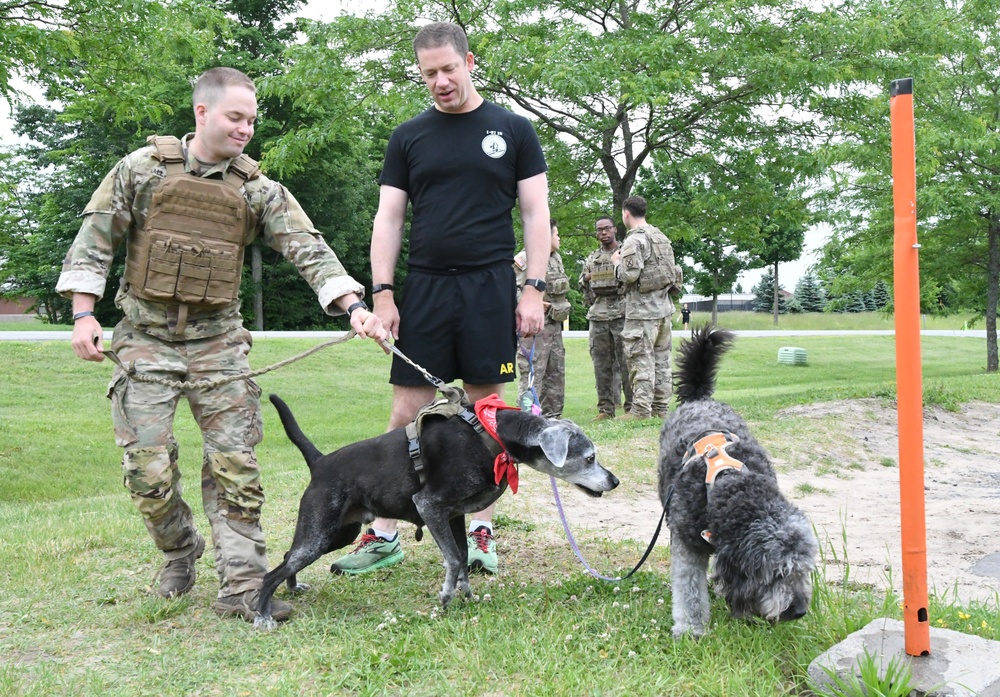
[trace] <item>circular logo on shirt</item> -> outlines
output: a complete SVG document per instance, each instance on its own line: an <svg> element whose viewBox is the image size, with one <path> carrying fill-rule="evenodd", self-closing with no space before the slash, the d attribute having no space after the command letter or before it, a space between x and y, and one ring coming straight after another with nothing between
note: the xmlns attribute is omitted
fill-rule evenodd
<svg viewBox="0 0 1000 697"><path fill-rule="evenodd" d="M507 150L507 145L502 136L491 134L485 137L482 142L482 148L485 154L490 157L496 159L503 157Z"/></svg>

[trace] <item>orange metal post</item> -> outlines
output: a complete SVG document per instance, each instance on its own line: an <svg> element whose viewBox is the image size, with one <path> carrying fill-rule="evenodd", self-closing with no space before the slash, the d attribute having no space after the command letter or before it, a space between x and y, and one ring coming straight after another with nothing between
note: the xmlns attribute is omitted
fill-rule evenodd
<svg viewBox="0 0 1000 697"><path fill-rule="evenodd" d="M925 522L922 381L920 338L920 306L916 203L915 144L912 77L892 81L890 91L894 212L894 285L901 523L905 642L905 650L911 657L930 654L930 627L927 609L926 538Z"/></svg>

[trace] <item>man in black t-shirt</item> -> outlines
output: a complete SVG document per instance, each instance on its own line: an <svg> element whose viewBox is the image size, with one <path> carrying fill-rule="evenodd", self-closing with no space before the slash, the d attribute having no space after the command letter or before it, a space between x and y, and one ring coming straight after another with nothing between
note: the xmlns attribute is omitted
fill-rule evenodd
<svg viewBox="0 0 1000 697"><path fill-rule="evenodd" d="M502 396L504 383L515 380L516 337L538 334L544 323L542 296L550 243L546 164L537 136L528 120L481 98L470 79L475 60L461 26L440 22L424 26L413 41L420 74L434 101L434 106L396 128L390 139L380 180L380 203L374 222L371 249L374 309L404 355L447 383L462 378L467 395L474 401L496 393ZM403 558L394 520L376 519L353 551L332 564L334 573L360 574L400 562ZM390 381L393 385L393 405L388 430L401 427L413 420L419 407L433 400L436 390L418 372L394 355ZM469 568L497 571L491 507L471 516L469 539ZM407 277L402 313L396 308L392 275L400 252L408 203L412 206ZM512 267L515 242L511 212L519 202L527 261L527 282L518 301Z"/></svg>

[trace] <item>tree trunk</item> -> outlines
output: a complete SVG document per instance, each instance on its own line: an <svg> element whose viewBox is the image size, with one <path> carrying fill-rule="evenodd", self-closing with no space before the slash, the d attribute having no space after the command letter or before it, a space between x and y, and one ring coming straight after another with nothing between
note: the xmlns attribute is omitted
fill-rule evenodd
<svg viewBox="0 0 1000 697"><path fill-rule="evenodd" d="M264 331L263 305L262 284L262 255L259 245L251 245L251 271L254 284L254 326L257 331Z"/></svg>
<svg viewBox="0 0 1000 697"><path fill-rule="evenodd" d="M718 326L718 293L713 291L712 301L712 305L711 320L712 326Z"/></svg>
<svg viewBox="0 0 1000 697"><path fill-rule="evenodd" d="M773 275L773 324L778 327L779 319L779 293L778 270L778 262L774 262Z"/></svg>
<svg viewBox="0 0 1000 697"><path fill-rule="evenodd" d="M988 223L988 280L986 314L985 318L987 346L987 373L998 372L997 316L998 302L1000 298L1000 215L991 211Z"/></svg>

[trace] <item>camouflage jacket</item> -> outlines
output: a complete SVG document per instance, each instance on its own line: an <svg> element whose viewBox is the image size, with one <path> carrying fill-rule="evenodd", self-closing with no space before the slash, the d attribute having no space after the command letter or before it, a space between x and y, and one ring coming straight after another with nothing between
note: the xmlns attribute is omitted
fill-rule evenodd
<svg viewBox="0 0 1000 697"><path fill-rule="evenodd" d="M571 305L567 297L570 284L569 278L566 274L561 256L558 252L552 251L549 256L545 280L546 289L543 295L543 303L545 303L545 318L546 322L562 323L570 315ZM526 252L522 250L515 256L514 263L518 293L522 289L527 278Z"/></svg>
<svg viewBox="0 0 1000 697"><path fill-rule="evenodd" d="M103 297L114 253L128 237L130 231L144 226L153 195L166 170L153 156L155 148L148 146L123 157L103 180L82 213L82 225L65 258L55 290L66 298L77 292ZM324 311L332 316L343 313L332 301L351 292L364 296L364 287L348 275L342 264L289 191L282 185L262 175L244 184L244 197L258 224L253 234L293 263L315 292ZM223 307L190 312L185 330L179 335L172 334L167 326L177 320L177 305L140 299L129 293L127 283L122 282L115 301L135 327L167 341L199 339L218 335L242 326L239 301ZM200 172L201 165L188 154L187 143L193 134L184 137L185 170L205 177L227 172L232 160L226 160Z"/></svg>
<svg viewBox="0 0 1000 697"><path fill-rule="evenodd" d="M670 317L674 310L673 303L669 293L669 288L647 292L639 292L638 281L645 264L649 262L652 254L652 246L644 230L651 229L662 235L658 229L647 225L630 230L621 246L621 255L620 262L616 268L616 275L625 285L625 319L647 320ZM663 261L671 267L675 266L674 254L667 244L667 258Z"/></svg>
<svg viewBox="0 0 1000 697"><path fill-rule="evenodd" d="M607 251L600 247L588 256L584 263L581 275L578 282L579 288L583 293L585 302L589 305L587 316L588 320L599 321L607 321L621 318L625 316L624 291L622 287L617 295L596 295L590 288L589 282L584 280L584 276L592 272L595 265L601 263L610 263L611 256L618 250Z"/></svg>

